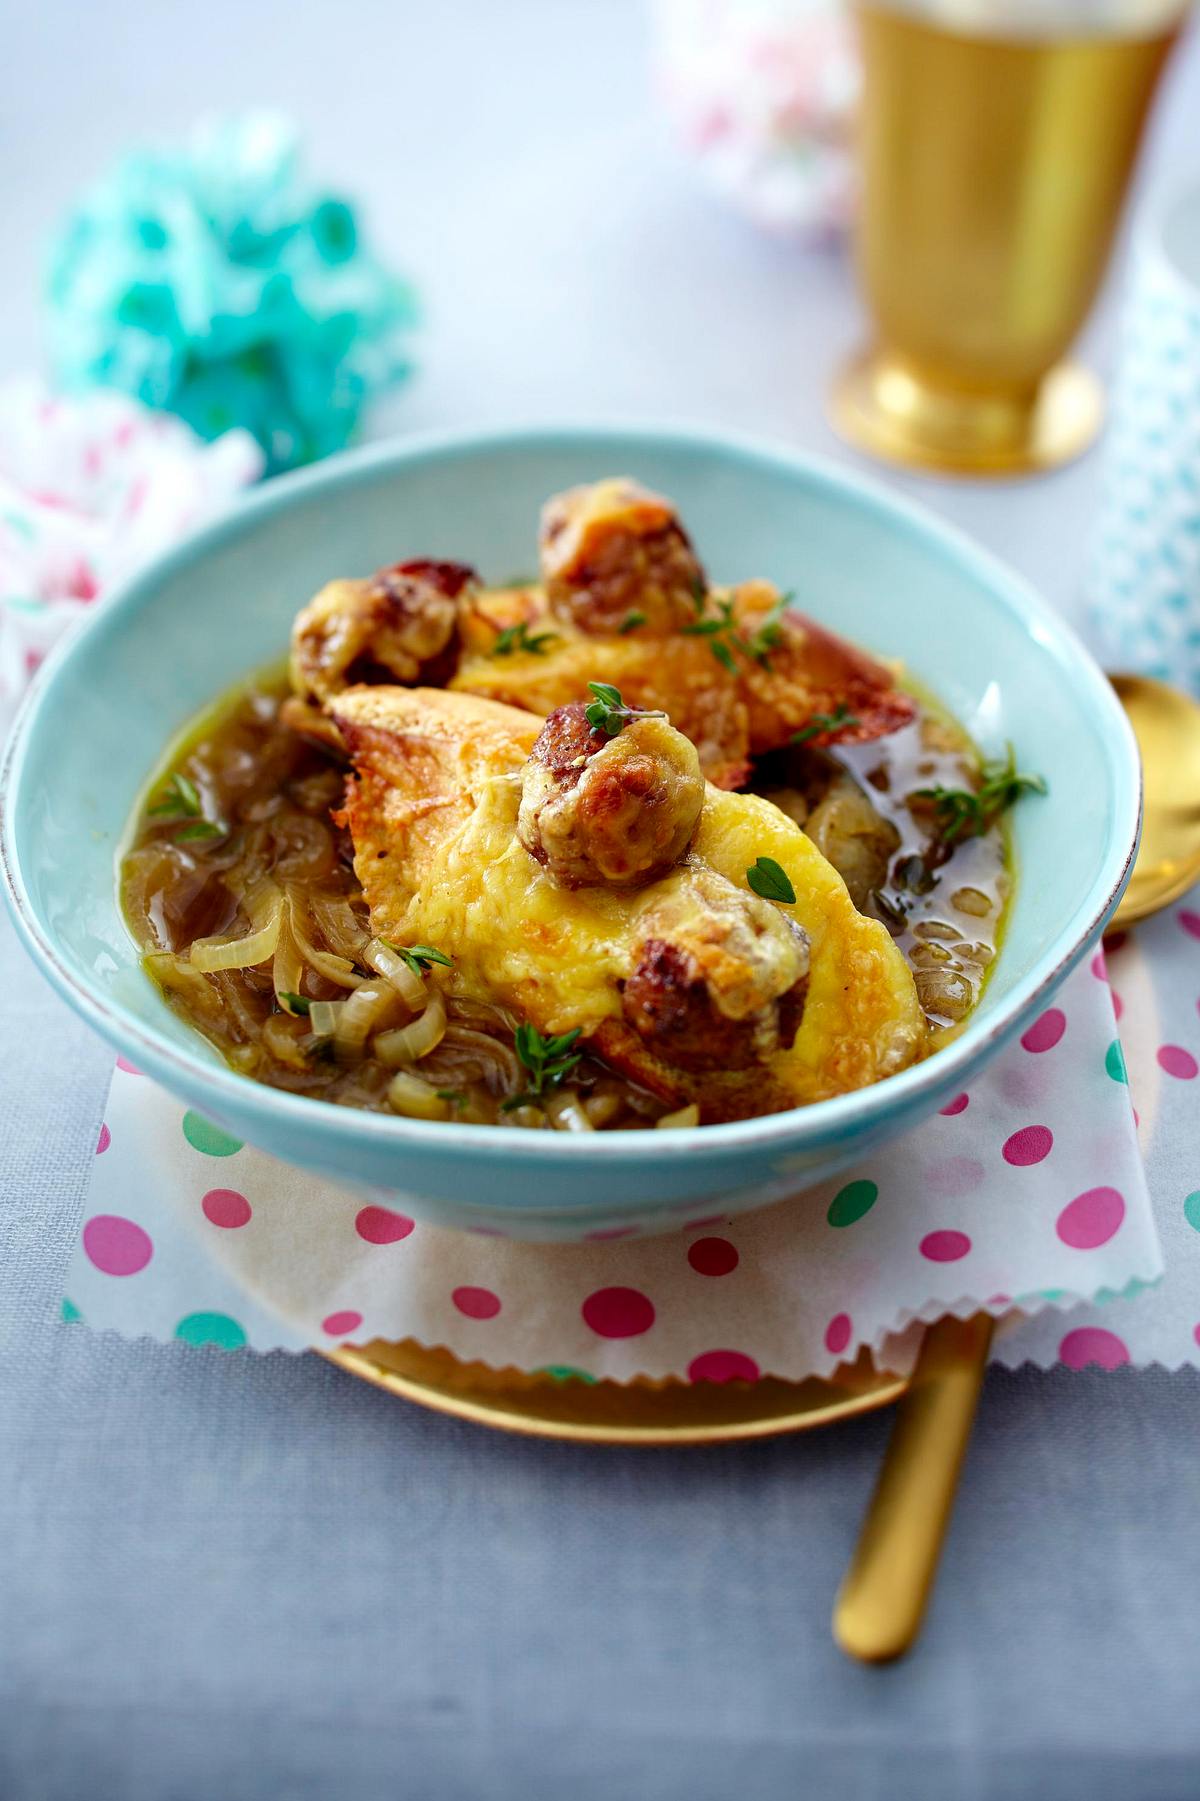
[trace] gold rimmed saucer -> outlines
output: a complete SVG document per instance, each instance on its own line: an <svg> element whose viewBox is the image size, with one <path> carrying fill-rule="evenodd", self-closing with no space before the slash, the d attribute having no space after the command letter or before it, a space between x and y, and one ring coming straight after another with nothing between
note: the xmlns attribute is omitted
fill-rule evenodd
<svg viewBox="0 0 1200 1801"><path fill-rule="evenodd" d="M864 1351L853 1364L840 1366L832 1378L791 1382L769 1377L754 1382L688 1383L677 1380L595 1381L565 1372L530 1374L461 1361L444 1349L430 1349L408 1340L321 1353L348 1373L421 1405L500 1430L594 1444L697 1445L758 1438L823 1426L890 1404L906 1392L906 1379L878 1371Z"/></svg>

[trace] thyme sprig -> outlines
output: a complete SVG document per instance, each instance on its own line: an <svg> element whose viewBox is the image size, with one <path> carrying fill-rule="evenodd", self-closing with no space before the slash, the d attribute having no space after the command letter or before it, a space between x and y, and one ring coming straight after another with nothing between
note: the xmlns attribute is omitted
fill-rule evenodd
<svg viewBox="0 0 1200 1801"><path fill-rule="evenodd" d="M453 958L435 947L424 945L405 946L386 939L389 947L401 957L413 973L419 976L424 974L433 963L448 968L453 966Z"/></svg>
<svg viewBox="0 0 1200 1801"><path fill-rule="evenodd" d="M707 641L709 649L720 664L732 675L738 672L733 650L745 647L738 634L733 614L733 600L727 597L715 600L716 616L702 616L682 628L683 635L702 637Z"/></svg>
<svg viewBox="0 0 1200 1801"><path fill-rule="evenodd" d="M756 629L743 642L743 647L748 655L765 668L770 668L769 654L782 640L782 619L794 597L793 592L789 591L780 596L763 617Z"/></svg>
<svg viewBox="0 0 1200 1801"><path fill-rule="evenodd" d="M181 772L176 772L169 779L159 800L147 809L148 817L173 819L202 816L202 805L199 793L194 783Z"/></svg>
<svg viewBox="0 0 1200 1801"><path fill-rule="evenodd" d="M706 595L699 584L693 586L692 595L697 615L694 621L682 627L683 635L705 637L713 655L730 674L737 674L736 653L740 653L766 668L770 669L770 653L782 640L782 619L794 597L791 591L779 596L747 636L739 631L734 612L733 596L718 597ZM708 613L706 609L709 598L713 601L715 613Z"/></svg>
<svg viewBox="0 0 1200 1801"><path fill-rule="evenodd" d="M530 633L528 621L523 620L500 631L489 653L492 657L502 657L520 653L543 655L548 645L558 639L559 634L551 632Z"/></svg>
<svg viewBox="0 0 1200 1801"><path fill-rule="evenodd" d="M833 713L818 712L813 714L806 725L789 739L789 745L795 747L804 745L819 736L824 736L859 725L860 719L847 709L844 702L839 702Z"/></svg>
<svg viewBox="0 0 1200 1801"><path fill-rule="evenodd" d="M589 681L588 687L594 698L585 709L585 718L590 726L611 738L617 736L624 726L639 718L667 718L663 711L637 708L624 703L620 690L610 684Z"/></svg>
<svg viewBox="0 0 1200 1801"><path fill-rule="evenodd" d="M526 1089L502 1102L502 1111L510 1111L541 1098L547 1090L557 1088L582 1059L582 1052L572 1051L581 1034L581 1028L575 1028L567 1033L545 1037L530 1022L522 1022L514 1032L514 1046L519 1060L530 1073L530 1081Z"/></svg>
<svg viewBox="0 0 1200 1801"><path fill-rule="evenodd" d="M1011 742L1003 759L985 761L981 767L979 784L976 789L950 788L940 784L915 790L910 798L931 804L939 837L946 843L981 835L989 829L997 818L1027 793L1048 794L1048 785L1042 776L1018 772Z"/></svg>
<svg viewBox="0 0 1200 1801"><path fill-rule="evenodd" d="M589 681L588 688L594 698L585 709L585 718L590 726L610 737L617 736L630 716L619 691L614 685Z"/></svg>
<svg viewBox="0 0 1200 1801"><path fill-rule="evenodd" d="M166 784L159 799L146 809L148 818L179 822L172 835L178 843L205 841L226 836L229 828L204 816L201 798L195 783L181 772L175 772Z"/></svg>

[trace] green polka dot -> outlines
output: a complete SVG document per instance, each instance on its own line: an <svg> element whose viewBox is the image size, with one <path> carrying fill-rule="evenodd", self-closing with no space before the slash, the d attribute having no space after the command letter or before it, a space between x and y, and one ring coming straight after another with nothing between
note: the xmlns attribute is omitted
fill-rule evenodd
<svg viewBox="0 0 1200 1801"><path fill-rule="evenodd" d="M868 1179L858 1179L847 1184L835 1195L828 1210L827 1219L830 1226L840 1228L854 1224L869 1212L878 1198L878 1186Z"/></svg>
<svg viewBox="0 0 1200 1801"><path fill-rule="evenodd" d="M1114 1039L1108 1048L1105 1058L1105 1069L1110 1078L1120 1083L1127 1084L1127 1079L1126 1067L1122 1047L1119 1039Z"/></svg>
<svg viewBox="0 0 1200 1801"><path fill-rule="evenodd" d="M182 1126L184 1136L194 1149L203 1154L218 1157L232 1156L243 1148L243 1142L194 1111L189 1110L184 1116Z"/></svg>
<svg viewBox="0 0 1200 1801"><path fill-rule="evenodd" d="M1200 1232L1200 1189L1188 1195L1184 1202L1184 1215L1187 1222L1194 1230Z"/></svg>
<svg viewBox="0 0 1200 1801"><path fill-rule="evenodd" d="M174 1337L194 1346L212 1346L230 1351L246 1344L246 1334L242 1326L230 1316L215 1312L197 1312L184 1317L176 1326Z"/></svg>
<svg viewBox="0 0 1200 1801"><path fill-rule="evenodd" d="M68 1298L64 1297L61 1303L61 1318L64 1323L78 1323L83 1321L83 1315L76 1305Z"/></svg>
<svg viewBox="0 0 1200 1801"><path fill-rule="evenodd" d="M557 1382L563 1382L574 1380L593 1385L597 1382L597 1378L585 1371L571 1366L559 1365L541 1367L533 1373L547 1376Z"/></svg>

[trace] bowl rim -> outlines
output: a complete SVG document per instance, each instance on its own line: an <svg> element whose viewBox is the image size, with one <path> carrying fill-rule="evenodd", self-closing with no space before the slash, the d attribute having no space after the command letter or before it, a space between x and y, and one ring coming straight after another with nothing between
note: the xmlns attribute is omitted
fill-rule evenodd
<svg viewBox="0 0 1200 1801"><path fill-rule="evenodd" d="M960 530L872 478L824 457L740 432L675 423L608 420L428 432L369 445L270 481L238 498L229 510L115 587L48 656L19 705L0 767L0 858L8 907L27 949L61 996L106 1040L172 1088L181 1080L220 1114L223 1103L332 1136L345 1144L470 1154L515 1150L511 1127L418 1121L332 1106L320 1099L290 1094L240 1075L218 1058L210 1061L199 1033L195 1052L135 1018L117 1001L96 995L73 971L43 927L24 882L11 802L20 785L35 725L63 673L87 657L92 639L137 615L165 579L296 503L312 490L351 487L372 474L470 453L637 444L682 452L707 451L804 480L816 491L853 504L953 561L991 591L1042 648L1071 673L1098 718L1112 792L1113 824L1101 871L1063 928L991 1019L969 1020L961 1036L929 1058L865 1088L779 1113L662 1133L617 1130L586 1135L523 1133L520 1154L537 1162L558 1162L582 1156L608 1164L674 1161L703 1147L713 1153L820 1146L898 1112L922 1113L955 1079L1011 1035L1081 958L1115 908L1131 873L1141 828L1141 768L1135 738L1113 689L1075 632L1022 577Z"/></svg>

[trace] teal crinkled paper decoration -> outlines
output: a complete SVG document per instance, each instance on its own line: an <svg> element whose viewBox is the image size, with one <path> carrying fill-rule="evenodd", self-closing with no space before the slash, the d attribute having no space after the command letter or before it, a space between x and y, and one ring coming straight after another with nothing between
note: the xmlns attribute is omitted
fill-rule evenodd
<svg viewBox="0 0 1200 1801"><path fill-rule="evenodd" d="M240 425L256 436L273 471L315 460L347 444L366 401L410 372L401 342L418 317L412 289L380 264L363 245L354 211L345 200L314 190L301 173L295 128L275 116L255 115L200 128L188 148L130 154L84 196L54 246L49 279L50 347L56 373L63 386L107 384L179 415L206 440Z"/></svg>

